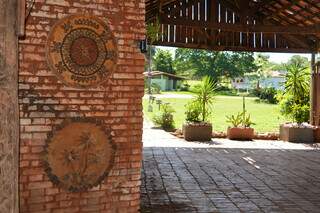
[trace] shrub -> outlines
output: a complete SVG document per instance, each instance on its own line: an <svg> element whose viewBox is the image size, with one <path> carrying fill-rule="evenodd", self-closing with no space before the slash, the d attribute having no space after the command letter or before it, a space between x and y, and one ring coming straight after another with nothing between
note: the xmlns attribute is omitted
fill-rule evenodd
<svg viewBox="0 0 320 213"><path fill-rule="evenodd" d="M189 122L201 122L201 117L200 119L201 113L201 108L198 102L194 101L190 101L185 107L186 107L186 111L185 113L186 117L186 121Z"/></svg>
<svg viewBox="0 0 320 213"><path fill-rule="evenodd" d="M252 90L251 94L257 97L261 100L263 100L267 102L272 104L276 104L278 103L277 94L278 93L276 89L271 87L269 88L256 89Z"/></svg>
<svg viewBox="0 0 320 213"><path fill-rule="evenodd" d="M257 97L261 98L260 97L261 92L261 88L256 88L250 91L250 95Z"/></svg>
<svg viewBox="0 0 320 213"><path fill-rule="evenodd" d="M162 104L160 108L160 112L153 117L152 119L154 123L162 128L167 131L173 130L174 128L174 124L173 113L175 112L173 108L168 104Z"/></svg>
<svg viewBox="0 0 320 213"><path fill-rule="evenodd" d="M260 95L259 98L263 100L265 100L269 103L274 104L278 103L278 101L276 97L277 93L277 90L276 89L271 87L272 88L265 88L260 91Z"/></svg>
<svg viewBox="0 0 320 213"><path fill-rule="evenodd" d="M216 93L219 95L233 96L237 96L238 94L237 95L237 90L233 88L230 88L226 86L221 86L221 84L218 88L217 86Z"/></svg>
<svg viewBox="0 0 320 213"><path fill-rule="evenodd" d="M189 91L193 92L194 93L195 93L200 90L201 84L196 84L192 85L189 89Z"/></svg>
<svg viewBox="0 0 320 213"><path fill-rule="evenodd" d="M308 122L309 118L310 106L309 104L305 105L295 104L293 107L293 112L295 121L300 124L300 123L307 122Z"/></svg>
<svg viewBox="0 0 320 213"><path fill-rule="evenodd" d="M160 94L161 93L161 89L160 85L156 84L157 83L152 83L151 86L151 93L154 94Z"/></svg>
<svg viewBox="0 0 320 213"><path fill-rule="evenodd" d="M216 89L216 91L226 91L231 89L227 86L223 85L218 85Z"/></svg>
<svg viewBox="0 0 320 213"><path fill-rule="evenodd" d="M280 113L286 117L291 119L292 117L292 112L293 108L292 108L294 104L294 100L292 96L293 95L283 94L279 94L277 97L279 101L280 111Z"/></svg>
<svg viewBox="0 0 320 213"><path fill-rule="evenodd" d="M183 83L183 85L182 83L179 89L179 91L189 91L190 87L191 86L187 83Z"/></svg>
<svg viewBox="0 0 320 213"><path fill-rule="evenodd" d="M307 97L301 99L299 103L295 103L294 99L292 95L284 94L286 95L279 95L278 98L280 101L279 106L280 104L280 110L281 114L282 114L293 121L297 122L298 123L308 122L309 120L309 111L310 113L309 98Z"/></svg>

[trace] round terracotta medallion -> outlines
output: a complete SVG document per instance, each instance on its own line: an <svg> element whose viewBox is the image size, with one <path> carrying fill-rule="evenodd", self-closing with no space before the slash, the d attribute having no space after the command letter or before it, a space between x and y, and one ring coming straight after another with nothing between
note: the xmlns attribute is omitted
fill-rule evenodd
<svg viewBox="0 0 320 213"><path fill-rule="evenodd" d="M111 136L107 128L103 126L101 122L89 119L79 118L80 119L69 120L65 121L62 125L58 126L48 137L48 138L45 150L44 163L46 172L53 183L72 192L85 191L101 183L109 173L114 161L115 147L112 141Z"/></svg>
<svg viewBox="0 0 320 213"><path fill-rule="evenodd" d="M48 39L47 50L48 64L61 80L70 86L77 87L94 87L105 81L110 73L114 71L116 67L118 54L116 41L107 25L98 18L94 16L74 15L65 18L58 22L52 29Z"/></svg>

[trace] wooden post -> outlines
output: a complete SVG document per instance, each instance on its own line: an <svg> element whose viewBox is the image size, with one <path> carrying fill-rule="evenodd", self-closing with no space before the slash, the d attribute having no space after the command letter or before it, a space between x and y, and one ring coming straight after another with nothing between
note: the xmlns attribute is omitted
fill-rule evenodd
<svg viewBox="0 0 320 213"><path fill-rule="evenodd" d="M311 56L311 72L310 89L310 123L311 125L315 125L314 119L315 111L315 100L314 96L316 92L315 89L315 53L312 53Z"/></svg>
<svg viewBox="0 0 320 213"><path fill-rule="evenodd" d="M26 0L18 0L17 13L17 35L20 37L24 37L25 33L25 27L26 11Z"/></svg>
<svg viewBox="0 0 320 213"><path fill-rule="evenodd" d="M0 212L7 213L19 213L18 183L19 153L19 117L18 94L18 40L16 24L17 22L17 0L0 0Z"/></svg>
<svg viewBox="0 0 320 213"><path fill-rule="evenodd" d="M310 96L310 100L311 104L310 111L310 124L314 125L315 126L320 126L320 66L319 62L316 62L315 55L313 52L311 59L311 77Z"/></svg>
<svg viewBox="0 0 320 213"><path fill-rule="evenodd" d="M320 118L320 108L319 110L320 104L320 71L320 67L319 62L316 62L314 68L315 71L314 76L313 96L313 100L314 120L314 125L316 126L320 126L319 124Z"/></svg>

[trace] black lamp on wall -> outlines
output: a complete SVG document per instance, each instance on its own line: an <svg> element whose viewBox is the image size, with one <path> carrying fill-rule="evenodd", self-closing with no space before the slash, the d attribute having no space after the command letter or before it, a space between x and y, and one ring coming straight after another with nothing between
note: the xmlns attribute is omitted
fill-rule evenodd
<svg viewBox="0 0 320 213"><path fill-rule="evenodd" d="M139 44L141 53L147 53L147 41L145 40L140 40L140 43Z"/></svg>

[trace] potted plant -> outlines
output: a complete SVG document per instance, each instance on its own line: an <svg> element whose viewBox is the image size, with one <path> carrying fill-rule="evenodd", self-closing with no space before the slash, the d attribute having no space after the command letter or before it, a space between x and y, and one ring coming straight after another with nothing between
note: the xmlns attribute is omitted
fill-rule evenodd
<svg viewBox="0 0 320 213"><path fill-rule="evenodd" d="M286 66L287 70L286 80L284 93L280 97L280 105L282 114L283 114L293 120L280 126L280 140L299 143L314 143L314 128L306 122L310 121L309 120L309 113L310 109L309 102L309 74L307 71L307 67L299 60L294 60Z"/></svg>
<svg viewBox="0 0 320 213"><path fill-rule="evenodd" d="M211 77L207 76L202 79L201 85L195 92L196 96L191 102L186 105L186 122L183 126L183 133L185 140L190 141L210 141L212 136L212 124L208 120L211 113L213 103L215 94L216 85Z"/></svg>
<svg viewBox="0 0 320 213"><path fill-rule="evenodd" d="M252 140L254 137L254 129L250 126L254 124L251 120L251 116L250 115L246 116L245 101L245 97L243 97L243 112L236 115L227 116L227 122L232 124L232 127L228 127L227 132L227 138L233 140Z"/></svg>

